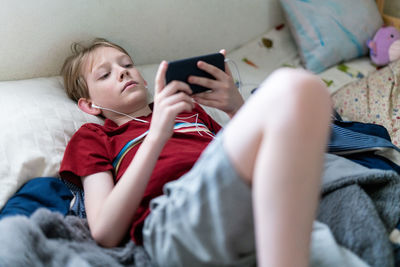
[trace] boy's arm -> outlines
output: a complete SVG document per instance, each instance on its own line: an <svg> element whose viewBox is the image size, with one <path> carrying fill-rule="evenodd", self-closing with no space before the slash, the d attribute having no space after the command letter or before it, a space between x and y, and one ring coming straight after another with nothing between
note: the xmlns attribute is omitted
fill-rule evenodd
<svg viewBox="0 0 400 267"><path fill-rule="evenodd" d="M133 216L139 205L151 174L153 170L163 146L163 143L150 136L145 138L143 142L123 176L115 186L111 172L102 172L87 176L82 179L85 193L85 204L88 221L93 238L100 244L107 247L117 246L128 231L131 225Z"/></svg>
<svg viewBox="0 0 400 267"><path fill-rule="evenodd" d="M177 114L186 111L191 111L194 106L190 96L191 92L189 86L185 83L175 81L165 86L165 73L167 68L167 64L164 60L160 65L156 78L156 84L152 120L148 134L139 148L127 169L117 184L114 187L113 178L110 172L103 172L87 176L82 179L85 192L85 205L91 232L93 237L99 244L109 247L115 246L119 244L127 232L132 222L132 219L141 201L144 192L158 158L164 145L173 133L173 128Z"/></svg>

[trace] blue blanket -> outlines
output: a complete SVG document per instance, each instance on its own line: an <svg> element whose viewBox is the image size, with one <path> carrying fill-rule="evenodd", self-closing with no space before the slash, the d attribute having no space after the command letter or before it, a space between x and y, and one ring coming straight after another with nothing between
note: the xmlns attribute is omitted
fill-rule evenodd
<svg viewBox="0 0 400 267"><path fill-rule="evenodd" d="M64 183L59 179L51 177L39 177L29 181L20 188L8 201L0 212L0 219L8 216L17 215L24 215L28 217L39 208L43 207L53 211L59 212L65 216L68 212L73 195Z"/></svg>

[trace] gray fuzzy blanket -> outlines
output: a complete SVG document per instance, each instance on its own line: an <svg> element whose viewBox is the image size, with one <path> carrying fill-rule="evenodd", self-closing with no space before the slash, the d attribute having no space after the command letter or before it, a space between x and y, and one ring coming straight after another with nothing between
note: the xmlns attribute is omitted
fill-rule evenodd
<svg viewBox="0 0 400 267"><path fill-rule="evenodd" d="M24 266L48 266L52 267L65 266L131 266L146 267L151 266L149 259L143 248L130 241L122 247L109 249L99 247L91 237L86 220L75 216L69 216L65 217L58 213L49 211L45 209L39 209L29 218L22 216L9 217L0 221L0 266L11 266L15 267ZM312 235L312 245L311 249L310 266L314 267L335 267L340 266L347 267L368 267L361 259L345 248L337 244L331 232L327 226L319 222L315 222Z"/></svg>
<svg viewBox="0 0 400 267"><path fill-rule="evenodd" d="M65 217L59 213L51 212L46 209L39 209L29 218L22 216L7 217L0 221L0 266L99 266L134 266L143 267L150 266L150 262L148 257L142 247L135 246L131 240L122 247L112 248L103 248L97 245L90 235L89 229L86 220L75 216L69 216Z"/></svg>
<svg viewBox="0 0 400 267"><path fill-rule="evenodd" d="M399 221L400 215L400 177L395 171L387 171L375 169L369 169L344 158L330 154L326 154L325 167L322 189L322 197L319 208L317 219L329 226L338 244L350 250L372 266L386 267L390 267L394 266L394 258L392 245L389 239L389 234L396 226Z"/></svg>

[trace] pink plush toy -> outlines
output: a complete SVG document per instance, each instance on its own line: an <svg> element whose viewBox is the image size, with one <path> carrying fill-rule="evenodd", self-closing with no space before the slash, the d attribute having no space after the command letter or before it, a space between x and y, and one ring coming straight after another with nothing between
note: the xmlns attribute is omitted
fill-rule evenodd
<svg viewBox="0 0 400 267"><path fill-rule="evenodd" d="M370 49L370 56L372 61L378 66L382 66L387 64L395 60L400 58L400 33L395 27L391 26L386 26L388 27L383 27L378 30L372 40L368 40L367 44Z"/></svg>

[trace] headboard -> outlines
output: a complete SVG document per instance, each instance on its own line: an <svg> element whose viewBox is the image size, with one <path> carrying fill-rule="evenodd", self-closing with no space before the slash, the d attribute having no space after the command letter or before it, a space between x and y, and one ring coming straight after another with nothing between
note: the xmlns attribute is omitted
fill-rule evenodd
<svg viewBox="0 0 400 267"><path fill-rule="evenodd" d="M164 59L168 60L217 51L223 48L231 50L269 30L283 20L278 0L232 0L226 1L204 0L112 0L71 0L65 1L43 0L2 0L0 4L0 34L3 38L0 44L0 81L58 75L63 61L70 51L70 44L75 41L90 40L96 37L103 37L112 40L127 49L138 65L156 63Z"/></svg>
<svg viewBox="0 0 400 267"><path fill-rule="evenodd" d="M400 30L400 1L396 0L376 0L378 8L386 25L390 25L394 26Z"/></svg>

